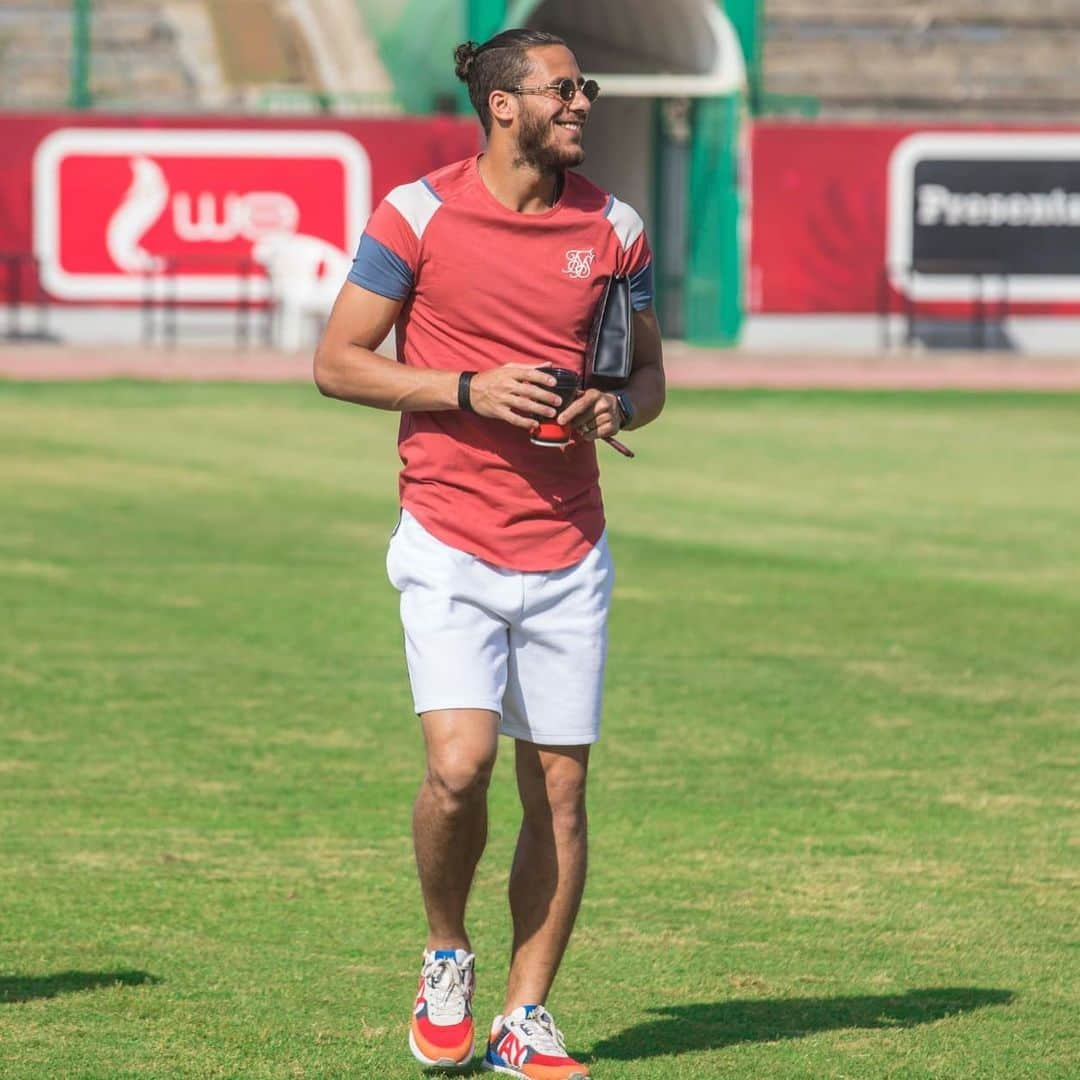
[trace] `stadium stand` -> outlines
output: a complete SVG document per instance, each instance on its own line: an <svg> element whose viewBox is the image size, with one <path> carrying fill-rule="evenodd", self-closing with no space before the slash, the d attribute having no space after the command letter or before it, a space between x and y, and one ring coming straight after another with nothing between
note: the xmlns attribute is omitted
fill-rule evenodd
<svg viewBox="0 0 1080 1080"><path fill-rule="evenodd" d="M877 0L766 0L766 29L764 53L764 87L771 100L814 98L823 117L863 118L948 116L951 120L995 118L1071 118L1080 103L1080 6L1073 0L941 0L894 0L886 5Z"/></svg>
<svg viewBox="0 0 1080 1080"><path fill-rule="evenodd" d="M91 95L96 108L168 112L218 110L324 111L383 113L399 111L389 78L354 0L119 0L96 0L91 25ZM69 0L0 0L0 108L62 108L67 104L72 56L72 14Z"/></svg>
<svg viewBox="0 0 1080 1080"><path fill-rule="evenodd" d="M396 110L390 79L354 0L204 0L214 22L228 83L242 92L246 107L299 108L311 103L338 111L388 112Z"/></svg>
<svg viewBox="0 0 1080 1080"><path fill-rule="evenodd" d="M192 107L197 91L192 77L178 52L174 30L163 17L158 5L103 0L95 6L92 42L93 53L92 90L103 100L122 108L137 105L175 109ZM11 108L54 108L66 105L72 49L71 5L61 0L0 0L0 106Z"/></svg>
<svg viewBox="0 0 1080 1080"><path fill-rule="evenodd" d="M377 46L354 0L290 0L289 4L294 21L309 44L315 69L316 80L337 102L376 105L380 103L389 104L393 98L392 83L380 58Z"/></svg>

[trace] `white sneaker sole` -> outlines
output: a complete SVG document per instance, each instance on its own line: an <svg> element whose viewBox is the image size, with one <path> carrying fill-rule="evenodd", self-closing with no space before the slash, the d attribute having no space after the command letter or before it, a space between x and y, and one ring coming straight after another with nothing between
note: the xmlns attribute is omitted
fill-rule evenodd
<svg viewBox="0 0 1080 1080"><path fill-rule="evenodd" d="M464 1070L472 1067L475 1047L475 1042L471 1044L467 1056L464 1061L455 1061L449 1058L433 1059L427 1058L418 1048L410 1026L409 1035L409 1045L414 1058L422 1065L429 1068L438 1068L448 1070Z"/></svg>

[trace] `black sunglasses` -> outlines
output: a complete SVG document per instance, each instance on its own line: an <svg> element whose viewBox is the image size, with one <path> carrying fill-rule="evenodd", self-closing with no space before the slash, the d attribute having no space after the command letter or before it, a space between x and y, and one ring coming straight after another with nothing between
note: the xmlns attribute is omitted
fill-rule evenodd
<svg viewBox="0 0 1080 1080"><path fill-rule="evenodd" d="M556 96L567 104L573 101L579 90L590 103L595 101L600 92L599 84L593 79L580 79L576 82L568 77L556 82L541 86L525 86L510 88L508 92L519 94L537 94L547 96Z"/></svg>

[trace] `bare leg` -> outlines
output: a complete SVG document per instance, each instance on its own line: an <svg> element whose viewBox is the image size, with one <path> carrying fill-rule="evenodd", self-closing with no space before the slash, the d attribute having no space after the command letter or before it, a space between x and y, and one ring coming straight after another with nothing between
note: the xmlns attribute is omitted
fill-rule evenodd
<svg viewBox="0 0 1080 1080"><path fill-rule="evenodd" d="M473 877L487 839L487 792L497 748L498 715L485 710L447 710L426 713L421 716L427 750L427 772L414 806L413 831L417 867L429 926L427 949L460 947L472 951L464 923L466 905Z"/></svg>
<svg viewBox="0 0 1080 1080"><path fill-rule="evenodd" d="M543 747L518 740L516 747L517 778L523 809L523 821L510 877L509 892L514 931L510 970L504 1014L523 1004L545 1004L576 919L585 883L587 858L587 823L585 796L589 746Z"/></svg>

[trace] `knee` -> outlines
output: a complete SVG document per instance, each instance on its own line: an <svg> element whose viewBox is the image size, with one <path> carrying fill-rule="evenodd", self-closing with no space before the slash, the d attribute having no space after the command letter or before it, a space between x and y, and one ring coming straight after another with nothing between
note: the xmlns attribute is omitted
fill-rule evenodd
<svg viewBox="0 0 1080 1080"><path fill-rule="evenodd" d="M587 816L584 790L552 803L552 828L556 837L576 838L584 835L587 830Z"/></svg>
<svg viewBox="0 0 1080 1080"><path fill-rule="evenodd" d="M584 776L548 776L541 790L537 791L534 798L524 801L525 818L537 824L544 823L558 837L575 837L585 834L587 826L586 795Z"/></svg>
<svg viewBox="0 0 1080 1080"><path fill-rule="evenodd" d="M449 755L429 762L426 783L431 793L444 810L451 813L465 809L485 798L490 782L495 759L473 757L466 755Z"/></svg>

